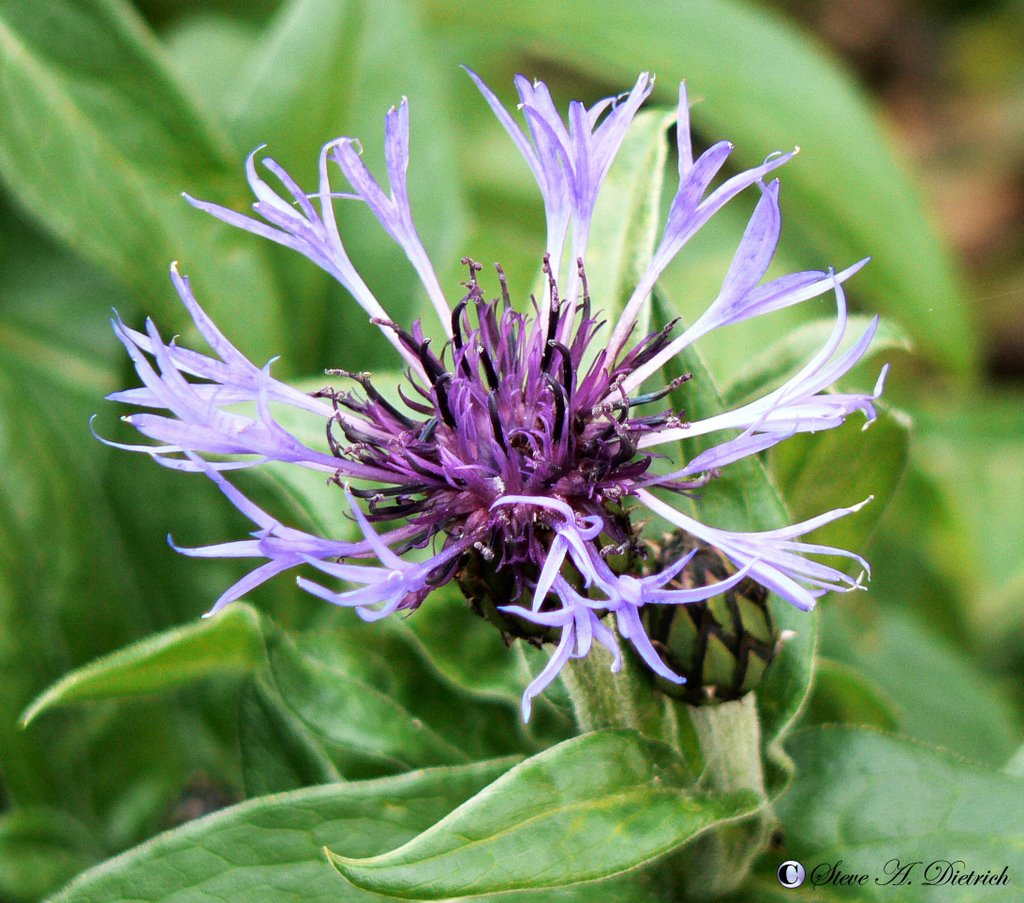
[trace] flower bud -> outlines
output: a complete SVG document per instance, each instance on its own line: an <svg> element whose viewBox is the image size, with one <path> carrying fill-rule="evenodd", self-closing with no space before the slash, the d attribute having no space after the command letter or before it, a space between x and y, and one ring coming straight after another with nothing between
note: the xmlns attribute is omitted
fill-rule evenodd
<svg viewBox="0 0 1024 903"><path fill-rule="evenodd" d="M641 611L643 622L653 644L670 668L687 679L685 684L676 685L656 675L654 679L660 690L691 705L707 705L740 698L758 686L777 649L777 634L769 607L767 589L748 578L726 592L702 602L676 605L645 606ZM678 530L656 552L655 567L661 569L697 548L696 554L680 575L665 587L671 589L691 589L726 580L737 570L722 552Z"/></svg>

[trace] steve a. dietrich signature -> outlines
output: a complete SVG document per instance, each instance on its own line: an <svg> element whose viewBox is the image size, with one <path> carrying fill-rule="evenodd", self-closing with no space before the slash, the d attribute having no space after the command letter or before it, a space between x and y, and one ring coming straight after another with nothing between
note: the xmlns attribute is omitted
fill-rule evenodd
<svg viewBox="0 0 1024 903"><path fill-rule="evenodd" d="M1000 871L989 870L981 871L969 870L964 860L933 860L925 864L924 860L904 861L894 858L885 863L881 876L842 870L842 860L820 863L813 868L809 876L811 884L815 886L865 886L870 880L881 886L902 886L916 883L920 876L922 886L956 886L985 885L989 886L1008 885L1010 881L1007 865Z"/></svg>

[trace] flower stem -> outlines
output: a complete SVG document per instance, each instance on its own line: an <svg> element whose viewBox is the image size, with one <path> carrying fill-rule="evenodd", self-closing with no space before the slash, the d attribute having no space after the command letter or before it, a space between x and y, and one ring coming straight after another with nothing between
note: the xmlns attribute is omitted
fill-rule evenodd
<svg viewBox="0 0 1024 903"><path fill-rule="evenodd" d="M760 744L760 728L754 694L750 693L738 700L708 706L688 707L691 721L695 729L705 762L702 780L708 787L724 793L750 789L763 797L765 790Z"/></svg>
<svg viewBox="0 0 1024 903"><path fill-rule="evenodd" d="M704 763L698 786L704 791L723 794L752 791L763 803L751 816L737 823L722 826L685 848L678 860L687 898L701 900L716 897L737 890L746 879L755 860L767 843L774 821L766 793L760 739L760 727L755 695L751 693L740 699L712 706L688 707L689 718L695 730Z"/></svg>
<svg viewBox="0 0 1024 903"><path fill-rule="evenodd" d="M609 728L631 728L647 736L668 744L684 755L696 780L698 762L691 759L684 747L694 749L694 743L684 743L680 736L681 729L686 728L692 736L692 730L681 716L679 705L656 689L646 671L630 656L626 656L619 672L611 672L612 656L604 648L595 646L585 659L571 661L560 674L569 694L580 733Z"/></svg>

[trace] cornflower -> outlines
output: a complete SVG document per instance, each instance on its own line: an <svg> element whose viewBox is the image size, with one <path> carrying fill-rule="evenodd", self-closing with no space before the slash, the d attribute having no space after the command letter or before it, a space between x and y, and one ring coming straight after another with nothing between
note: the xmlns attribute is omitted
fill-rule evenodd
<svg viewBox="0 0 1024 903"><path fill-rule="evenodd" d="M385 397L366 372L328 371L355 387L304 393L272 377L270 365L256 366L227 339L198 303L174 264L172 282L212 356L165 342L151 320L138 332L116 318L113 324L144 385L108 397L149 410L124 419L157 445L114 445L148 454L164 466L206 474L254 525L250 538L179 551L190 556L256 558L263 562L221 594L208 614L213 614L280 572L308 564L320 577L297 577L301 589L370 620L417 609L439 588L456 579L479 611L496 621L507 635L559 641L548 663L523 695L523 715L569 659L587 656L596 642L611 651L614 671L621 666L620 636L658 677L680 683L646 633L641 614L646 607L688 605L752 580L805 610L823 593L858 588L862 581L811 556L842 556L869 570L866 561L849 551L800 541L803 535L858 508L839 508L780 530L743 533L712 527L678 509L670 499L693 494L724 467L801 432L837 427L854 410L873 420L885 369L872 394L830 394L824 391L864 357L877 327L877 317L848 351L838 353L849 323L842 285L865 261L841 271L802 271L763 281L780 236L779 182L765 179L797 153L778 154L711 187L733 149L724 140L693 158L686 84L680 85L676 129L679 181L657 249L613 326L593 306L585 266L590 227L599 191L634 116L654 85L645 72L628 93L587 106L573 100L564 122L544 84L516 77L524 129L477 75L468 73L534 173L543 198L547 225L543 292L524 310L514 305L504 272L497 266L498 298L487 299L479 281L480 264L464 257L468 275L463 296L450 305L415 228L407 190L409 111L406 99L385 115L386 187L372 176L353 137L332 140L320 151L318 188L308 195L275 160L252 153L245 164L255 217L189 197L189 203L223 221L299 252L338 280L404 360L406 378L395 397ZM704 334L829 293L836 299L835 328L827 343L797 374L756 402L692 423L681 410L651 405L671 396L684 377L658 385L666 364ZM718 210L748 187L760 195L717 296L693 325L680 330L677 320L650 334L635 336L639 317L665 267ZM321 471L340 487L360 533L358 539L323 538L286 525L248 499L224 473L270 461ZM361 277L346 252L333 207L338 196L363 202L416 270L436 318L432 337L421 321L397 324ZM701 587L682 579L694 552L647 567L637 511L652 514L723 553L736 568L730 577ZM320 423L325 440L312 448L279 422L274 407L287 406ZM716 445L687 459L687 440L712 433L721 437ZM659 462L681 445L681 466L666 471ZM339 173L351 191L335 189Z"/></svg>

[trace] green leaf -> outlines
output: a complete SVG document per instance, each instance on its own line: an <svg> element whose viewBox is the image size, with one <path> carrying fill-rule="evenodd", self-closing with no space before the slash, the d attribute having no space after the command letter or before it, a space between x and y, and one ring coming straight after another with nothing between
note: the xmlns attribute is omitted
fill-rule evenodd
<svg viewBox="0 0 1024 903"><path fill-rule="evenodd" d="M998 767L1007 760L1020 740L1020 721L998 683L927 622L911 612L873 599L870 593L850 602L824 605L822 624L822 653L864 673L893 702L901 733L948 749L982 763Z"/></svg>
<svg viewBox="0 0 1024 903"><path fill-rule="evenodd" d="M801 714L802 721L808 725L834 722L876 727L883 730L896 730L900 724L896 708L883 691L868 678L850 666L824 657L819 657L816 662L814 684L805 709Z"/></svg>
<svg viewBox="0 0 1024 903"><path fill-rule="evenodd" d="M873 497L865 508L814 532L814 541L853 551L863 550L875 526L885 511L900 482L907 465L911 426L905 415L877 403L878 419L865 430L859 414L854 414L842 426L817 433L801 433L776 446L771 453L772 469L795 520L807 519L837 507L847 507ZM859 572L860 565L849 563Z"/></svg>
<svg viewBox="0 0 1024 903"><path fill-rule="evenodd" d="M204 98L220 107L222 121L242 155L266 145L255 157L258 161L269 155L280 164L309 192L316 190L319 150L326 142L348 132L346 125L354 95L352 86L359 55L353 49L359 43L363 17L359 0L286 0L250 22L199 6L192 16L183 15L185 47L210 41L211 25L223 31L245 25L246 46L224 47L210 54L220 64L183 70ZM251 235L242 238L271 262L283 296L288 298L288 326L295 355L280 362L284 369L298 361L323 360L325 365L366 366L366 361L337 360L324 336L340 318L349 334L362 332L373 345L377 329L369 328L360 309L332 278L300 254ZM374 237L388 245L384 232L373 230ZM333 166L332 179L341 182L340 172ZM386 346L382 340L373 346L379 354ZM342 237L348 244L348 234L343 227Z"/></svg>
<svg viewBox="0 0 1024 903"><path fill-rule="evenodd" d="M98 847L122 850L158 829L189 773L230 774L236 757L231 740L218 747L211 726L215 705L206 705L213 683L186 698L134 703L127 718L110 705L57 710L23 730L18 719L32 700L70 670L151 631L198 613L196 584L166 566L178 557L162 541L167 525L164 501L151 492L154 484L173 475L105 447L89 435L89 420L104 393L122 386L122 351L110 333L107 313L111 304L126 311L131 299L92 265L56 248L5 204L0 238L4 251L0 269L0 450L6 463L0 485L0 533L5 537L0 562L0 764L6 797L20 806L49 806L86 825ZM143 517L126 516L119 494L136 499ZM145 542L145 523L153 523L151 558L137 557ZM155 482L135 481L134 468L153 474ZM187 599L187 613L174 604Z"/></svg>
<svg viewBox="0 0 1024 903"><path fill-rule="evenodd" d="M77 873L102 857L102 851L86 827L65 812L48 808L31 807L11 810L0 816L0 899L18 903L38 900L57 889Z"/></svg>
<svg viewBox="0 0 1024 903"><path fill-rule="evenodd" d="M131 636L145 618L139 600L137 570L126 561L125 532L111 505L102 465L109 452L88 436L88 418L100 393L116 387L117 372L109 352L105 318L92 325L82 311L87 302L124 302L116 287L86 264L59 253L4 203L0 273L0 453L5 463L0 486L0 533L4 538L0 561L0 751L6 795L19 803L62 807L87 820L94 798L86 760L87 732L81 720L61 717L28 733L19 729L18 715L37 694L74 665ZM83 602L83 586L97 602L94 606Z"/></svg>
<svg viewBox="0 0 1024 903"><path fill-rule="evenodd" d="M111 144L131 149L149 172L167 168L183 176L197 165L206 166L230 159L230 145L181 87L163 59L159 47L131 7L114 0L85 0L75 3L53 0L30 11L22 4L5 0L0 7L5 54L10 77L31 71L44 77L44 84L61 84L71 104L65 115L84 134L90 124L98 128L101 116L104 136ZM97 86L103 83L114 85L118 92L110 94L96 93ZM134 70L138 77L133 81L118 82L125 72ZM118 58L106 57L102 51L116 48L123 54ZM7 111L12 118L25 113L15 108Z"/></svg>
<svg viewBox="0 0 1024 903"><path fill-rule="evenodd" d="M247 671L259 666L266 659L260 616L244 603L236 603L214 618L194 623L149 637L101 658L65 676L36 699L22 715L22 724L26 725L47 709L73 702L139 695L182 686L208 674L232 671Z"/></svg>
<svg viewBox="0 0 1024 903"><path fill-rule="evenodd" d="M589 284L600 289L600 306L610 323L614 323L653 255L657 236L668 147L667 129L675 120L675 111L649 110L637 115L602 186L591 227L586 262ZM635 332L639 336L646 335L650 308L645 306Z"/></svg>
<svg viewBox="0 0 1024 903"><path fill-rule="evenodd" d="M242 318L228 331L257 358L279 350L280 329L268 271L240 237L191 208L179 196L183 190L224 202L229 184L240 195L243 177L237 154L188 95L162 58L159 47L131 8L119 0L56 0L30 8L17 0L1 0L0 17L0 169L11 192L38 224L177 320L183 317L166 277L168 261L181 256L184 271L197 269L196 292L215 314L240 297L268 297L259 315Z"/></svg>
<svg viewBox="0 0 1024 903"><path fill-rule="evenodd" d="M238 62L250 56L257 45L263 23L271 11L267 10L254 21L230 14L220 4L197 4L178 8L170 22L156 22L142 10L157 30L169 65L187 82L192 94L201 99L208 114L224 131L229 131L236 97L241 89L241 83L249 73Z"/></svg>
<svg viewBox="0 0 1024 903"><path fill-rule="evenodd" d="M344 0L292 0L282 4L236 79L230 106L234 109L229 126L239 147L250 149L266 143L271 154L289 169L294 166L312 178L316 175L317 151L325 142L341 134L352 97L352 81L357 60L351 52L365 24L361 3ZM387 108L375 112L382 117ZM301 103L301 116L295 113Z"/></svg>
<svg viewBox="0 0 1024 903"><path fill-rule="evenodd" d="M230 126L239 144L247 149L267 141L268 151L304 186L314 184L320 145L342 135L356 136L366 149L366 164L379 173L383 167L382 140L384 115L405 96L409 97L411 128L410 200L416 226L445 286L455 288L465 273L459 269L466 215L457 155L459 144L453 122L450 88L459 70L438 65L436 43L424 28L418 5L365 0L341 3L328 0L293 0L283 5L245 66ZM312 347L327 364L356 370L377 368L382 360L394 361L393 352L376 329L367 329L366 317L350 297L307 262L281 254L274 258L288 293L298 299L306 315L290 325L305 339L304 352ZM415 273L362 204L336 203L341 235L350 257L395 322L409 322L423 310L426 299ZM344 178L335 170L338 191L345 191ZM353 334L363 335L366 341L352 342ZM345 348L345 359L337 359L338 349ZM436 190L442 178L445 190Z"/></svg>
<svg viewBox="0 0 1024 903"><path fill-rule="evenodd" d="M786 332L766 350L749 358L741 370L731 375L723 389L723 396L729 406L738 406L760 397L778 386L782 375L799 369L826 344L835 326L835 318L810 322ZM868 352L858 367L881 356L884 361L894 352L903 352L911 350L911 343L903 330L893 321L887 319L880 322ZM846 333L849 340L840 347L840 352L863 334L873 318L863 315L851 315L848 320Z"/></svg>
<svg viewBox="0 0 1024 903"><path fill-rule="evenodd" d="M468 761L469 757L461 748L443 737L386 693L322 660L303 653L286 642L273 647L270 655L271 671L276 689L297 718L324 745L345 776L356 777L393 772L424 765L455 764Z"/></svg>
<svg viewBox="0 0 1024 903"><path fill-rule="evenodd" d="M135 903L166 903L170 901L245 900L254 903L362 903L381 899L344 886L324 860L324 846L344 846L363 856L372 856L415 837L505 771L510 763L509 759L452 768L439 768L379 780L303 789L249 801L171 830L84 874L53 898L50 903L109 903L113 900Z"/></svg>
<svg viewBox="0 0 1024 903"><path fill-rule="evenodd" d="M79 413L87 417L101 395L119 388L121 353L109 325L109 307L126 308L132 301L114 282L88 263L56 248L4 199L0 206L2 213L0 280L2 296L2 326L0 330L0 354L5 366L17 369L22 378L55 393L60 418L66 422ZM93 445L95 452L84 456L92 462L100 456L101 449Z"/></svg>
<svg viewBox="0 0 1024 903"><path fill-rule="evenodd" d="M536 745L526 742L519 714L519 693L511 698L498 699L454 685L434 665L412 633L397 626L403 623L433 619L436 600L432 596L428 608L411 614L406 620L390 619L389 625L361 622L351 615L345 619L350 626L308 633L297 639L302 654L331 670L383 694L402 707L409 722L422 724L473 759L493 758L504 754L535 751ZM454 631L448 638L452 643L467 622L479 621L463 602L462 623L453 625ZM337 717L345 719L345 705L339 705L337 716L332 711L320 716L325 724ZM443 607L443 598L457 595L454 590L441 590L437 603ZM510 651L502 647L503 656L515 658ZM475 636L464 637L463 643Z"/></svg>
<svg viewBox="0 0 1024 903"><path fill-rule="evenodd" d="M743 793L713 797L687 792L688 771L671 748L646 740L628 730L592 733L569 740L518 765L428 831L391 852L364 859L347 845L334 846L330 861L355 886L407 899L435 899L521 889L544 889L609 876L638 866L683 844L713 826L751 812L757 805L755 794Z"/></svg>
<svg viewBox="0 0 1024 903"><path fill-rule="evenodd" d="M243 687L239 708L239 743L243 777L247 796L252 797L341 780L341 776L322 747L313 735L289 709L276 690L264 679L255 676Z"/></svg>
<svg viewBox="0 0 1024 903"><path fill-rule="evenodd" d="M907 536L925 550L935 567L961 588L967 603L966 619L972 634L990 643L998 638L1007 648L1020 647L1021 581L1024 564L1024 531L1020 527L1020 513L1024 508L1024 481L1020 480L1024 448L1024 409L1020 394L990 390L964 396L952 404L942 397L914 412L918 437L916 463L938 489L949 512L947 518L921 521L912 507L908 512Z"/></svg>
<svg viewBox="0 0 1024 903"><path fill-rule="evenodd" d="M1021 745L1013 755L1003 770L1008 774L1020 778L1024 778L1024 745Z"/></svg>
<svg viewBox="0 0 1024 903"><path fill-rule="evenodd" d="M523 666L523 660L506 646L499 630L472 612L461 590L453 583L431 594L429 608L419 616L402 619L390 619L386 627L406 637L444 678L464 693L483 699L487 698L509 702L518 707L524 687L534 678Z"/></svg>
<svg viewBox="0 0 1024 903"><path fill-rule="evenodd" d="M417 230L438 271L442 286L457 292L466 270L460 263L466 226L465 189L460 175L460 145L459 112L452 95L453 86L467 87L467 80L455 61L441 56L443 47L429 29L419 3L397 4L382 0L363 0L364 9L351 103L350 134L359 137L366 148L368 165L379 172L383 163L383 122L386 111L407 96L410 110L410 147L409 198ZM344 215L362 212L345 206L340 211L351 230L342 234L351 240L352 259L366 262L364 272L370 285L387 286L387 312L401 321L421 314L427 304L424 290L399 251L381 239L382 232L374 221L372 231L355 226L370 219ZM400 295L401 277L408 278L412 291L408 301ZM343 58L350 58L350 48L342 46L335 50Z"/></svg>
<svg viewBox="0 0 1024 903"><path fill-rule="evenodd" d="M932 363L957 375L968 375L977 360L977 341L954 264L936 237L905 167L894 157L864 96L835 64L804 35L779 16L736 0L653 0L638 7L613 0L595 0L584 8L535 0L494 8L466 0L428 0L425 5L439 28L489 34L482 70L494 84L495 39L517 53L512 65L523 66L521 47L530 46L529 66L563 69L569 64L607 85L632 85L640 68L658 72L655 98L672 104L680 78L687 79L697 129L711 139L728 138L736 144L736 158L746 167L761 163L768 152L800 145L803 152L782 174L784 201L799 215L786 217L786 230L813 246L813 265L844 265L871 254L874 262L856 280L873 307L897 317Z"/></svg>
<svg viewBox="0 0 1024 903"><path fill-rule="evenodd" d="M787 850L774 855L778 862L793 857L804 863L811 877L813 864L841 862L844 873L867 873L876 877L855 890L857 900L1011 900L1020 898L1016 886L1024 860L1024 835L1020 814L1024 807L1024 779L971 765L947 753L866 729L827 727L794 733L787 745L798 767L798 776L776 807L784 826ZM1006 887L941 885L927 887L930 862L964 862L960 871L997 874L1007 866L1011 883ZM886 885L885 864L895 858L904 864L917 862L906 884ZM932 868L933 875L942 871L941 864Z"/></svg>

